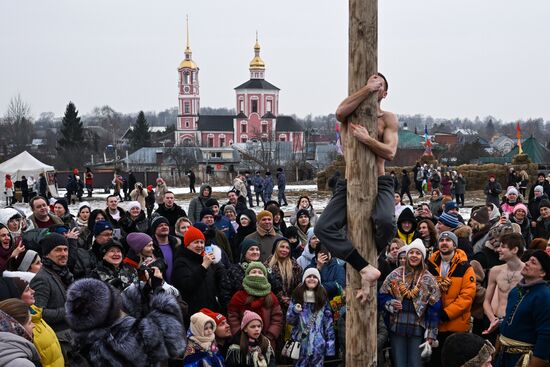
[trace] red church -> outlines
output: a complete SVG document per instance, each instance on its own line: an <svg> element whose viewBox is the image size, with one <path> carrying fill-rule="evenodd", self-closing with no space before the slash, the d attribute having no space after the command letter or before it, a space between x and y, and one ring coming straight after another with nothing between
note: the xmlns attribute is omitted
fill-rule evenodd
<svg viewBox="0 0 550 367"><path fill-rule="evenodd" d="M180 64L178 68L178 117L176 129L176 145L195 145L205 147L228 147L235 143L245 143L249 141L271 141L292 142L292 152L301 152L303 145L303 128L292 117L279 115L279 88L265 80L265 64L260 55L260 47L257 37L254 47L254 57L249 65L250 79L235 88L235 99L237 115L200 115L199 70L197 65L192 59L192 54L189 44L189 34L187 30L187 41L184 60Z"/></svg>

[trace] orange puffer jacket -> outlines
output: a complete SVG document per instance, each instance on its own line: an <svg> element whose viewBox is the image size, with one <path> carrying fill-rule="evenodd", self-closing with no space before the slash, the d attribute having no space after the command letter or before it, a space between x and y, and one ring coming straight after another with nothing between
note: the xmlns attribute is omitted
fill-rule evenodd
<svg viewBox="0 0 550 367"><path fill-rule="evenodd" d="M442 317L438 328L440 332L465 332L470 330L471 307L476 293L476 280L475 273L468 261L467 256L464 251L457 249L451 262L450 267L447 277L450 281L450 285L446 291L441 290L442 310ZM428 269L436 278L439 282L442 280L440 267L442 259L439 251L436 251L428 261Z"/></svg>

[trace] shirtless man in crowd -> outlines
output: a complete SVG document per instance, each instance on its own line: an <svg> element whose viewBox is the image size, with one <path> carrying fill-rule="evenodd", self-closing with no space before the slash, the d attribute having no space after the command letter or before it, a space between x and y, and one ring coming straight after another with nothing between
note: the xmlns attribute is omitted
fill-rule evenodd
<svg viewBox="0 0 550 367"><path fill-rule="evenodd" d="M488 334L495 330L499 323L505 317L508 297L509 292L517 285L522 278L521 271L525 265L520 258L523 253L523 249L525 245L522 235L518 233L510 233L502 236L500 240L502 244L496 250L499 256L499 260L505 261L505 264L496 266L490 270L487 288L483 306L485 314L489 320L490 324L489 328L482 333Z"/></svg>
<svg viewBox="0 0 550 367"><path fill-rule="evenodd" d="M380 104L387 94L388 86L387 79L379 73L370 77L366 85L344 100L339 106L336 112L337 119L343 123L348 123L352 135L375 154L378 177L378 191L372 217L374 222L375 240L378 251L386 247L395 234L394 182L392 177L385 174L385 161L391 161L396 154L398 138L398 121L395 114L381 109ZM362 287L357 293L357 298L363 302L367 301L368 288L375 284L381 273L376 268L368 263L340 230L347 224L347 180L341 179L337 182L334 195L317 222L314 230L316 235L324 246L329 249L332 255L346 261L355 269L361 273ZM369 133L366 127L346 120L358 107L364 101L374 93L378 94L378 110L377 135L373 137ZM345 152L346 141L342 135L342 143Z"/></svg>

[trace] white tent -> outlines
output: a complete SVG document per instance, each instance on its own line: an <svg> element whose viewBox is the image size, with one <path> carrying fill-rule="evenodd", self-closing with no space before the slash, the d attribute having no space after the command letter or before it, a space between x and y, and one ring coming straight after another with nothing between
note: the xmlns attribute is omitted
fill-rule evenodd
<svg viewBox="0 0 550 367"><path fill-rule="evenodd" d="M52 195L57 196L57 191L54 184L49 182L47 172L52 172L55 170L53 166L48 165L41 162L29 153L27 151L23 151L22 153L0 164L0 179L3 188L5 183L5 175L10 174L13 182L17 181L23 176L27 177L32 176L37 180L40 173L44 173L48 182L48 186ZM3 189L0 192L3 198Z"/></svg>

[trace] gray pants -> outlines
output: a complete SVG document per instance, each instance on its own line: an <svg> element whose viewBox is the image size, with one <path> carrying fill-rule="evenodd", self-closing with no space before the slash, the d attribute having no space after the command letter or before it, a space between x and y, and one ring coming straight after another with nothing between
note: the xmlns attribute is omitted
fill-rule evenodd
<svg viewBox="0 0 550 367"><path fill-rule="evenodd" d="M347 180L341 179L336 183L335 193L315 225L314 233L318 238L323 246L327 248L333 256L340 258L348 262L358 270L359 265L351 257L355 257L357 252L351 241L347 239L344 229L347 223ZM378 252L381 252L389 243L395 235L396 231L395 209L394 202L394 183L391 176L382 176L378 178L378 191L372 217L374 225L375 237L375 241Z"/></svg>

